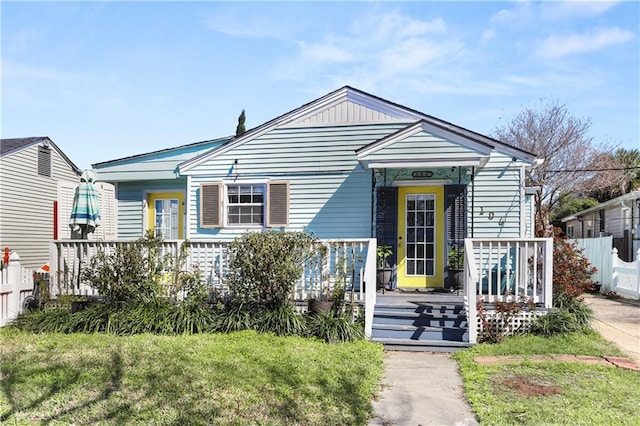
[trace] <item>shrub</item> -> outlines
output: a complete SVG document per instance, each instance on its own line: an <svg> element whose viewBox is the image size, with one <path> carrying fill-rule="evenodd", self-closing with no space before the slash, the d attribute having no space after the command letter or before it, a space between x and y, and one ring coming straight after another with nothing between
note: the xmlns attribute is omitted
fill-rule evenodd
<svg viewBox="0 0 640 426"><path fill-rule="evenodd" d="M298 335L302 336L306 334L306 323L304 317L292 307L287 305L284 305L274 309L263 311L257 324L257 328L259 332L274 333L272 334L285 336Z"/></svg>
<svg viewBox="0 0 640 426"><path fill-rule="evenodd" d="M364 331L361 323L355 323L349 318L331 311L327 311L313 316L308 317L308 336L321 339L328 343L346 342L364 339Z"/></svg>
<svg viewBox="0 0 640 426"><path fill-rule="evenodd" d="M311 236L303 232L248 232L230 242L228 249L228 273L225 280L230 292L230 303L252 308L272 310L286 305L296 282L301 275L304 263L314 252L314 244L316 240Z"/></svg>
<svg viewBox="0 0 640 426"><path fill-rule="evenodd" d="M155 298L160 292L160 279L164 267L159 248L162 241L158 239L149 231L146 236L131 244L119 244L110 253L101 248L89 261L87 265L82 268L81 279L97 290L105 302L110 303L139 300L147 300Z"/></svg>
<svg viewBox="0 0 640 426"><path fill-rule="evenodd" d="M557 229L554 237L553 292L553 306L559 306L563 300L569 298L576 298L588 290L593 289L595 285L591 279L592 275L598 270L590 264L584 255L582 249L578 248L575 242L571 242L565 238L559 236Z"/></svg>
<svg viewBox="0 0 640 426"><path fill-rule="evenodd" d="M252 310L245 306L241 305L227 304L222 312L216 325L215 331L222 332L230 332L248 330L256 329L255 324L254 316L252 316Z"/></svg>

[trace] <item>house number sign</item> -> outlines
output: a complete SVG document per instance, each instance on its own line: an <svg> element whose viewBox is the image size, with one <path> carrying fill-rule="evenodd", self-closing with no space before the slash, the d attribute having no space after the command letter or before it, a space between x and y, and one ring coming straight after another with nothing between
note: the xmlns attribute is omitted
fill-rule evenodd
<svg viewBox="0 0 640 426"><path fill-rule="evenodd" d="M433 172L429 171L415 171L413 172L412 173L412 177L417 178L426 178L431 177L433 176Z"/></svg>

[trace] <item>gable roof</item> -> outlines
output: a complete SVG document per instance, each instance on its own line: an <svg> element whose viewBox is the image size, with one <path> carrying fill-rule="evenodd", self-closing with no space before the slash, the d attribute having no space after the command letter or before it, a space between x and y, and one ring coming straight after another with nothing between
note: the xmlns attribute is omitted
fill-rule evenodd
<svg viewBox="0 0 640 426"><path fill-rule="evenodd" d="M230 136L225 137L186 144L175 147L167 148L149 152L125 157L117 159L96 163L92 164L92 167L97 168L107 167L118 163L135 161L143 158L166 154L170 154L181 150L197 148L201 146L205 146L210 144L221 143L224 145L234 138Z"/></svg>
<svg viewBox="0 0 640 426"><path fill-rule="evenodd" d="M67 156L49 137L43 136L38 137L10 138L0 139L0 157L7 155L9 155L34 145L42 143L48 145L57 151L61 156L79 176L81 171Z"/></svg>
<svg viewBox="0 0 640 426"><path fill-rule="evenodd" d="M246 132L242 135L233 139L224 145L213 149L186 161L178 165L179 172L184 173L210 159L228 151L277 127L307 126L310 118L319 115L322 111L336 106L347 101L360 105L367 111L376 111L384 121L398 121L408 122L414 125L421 123L433 129L440 129L440 133L445 132L481 145L495 149L522 160L533 163L536 159L536 155L526 151L426 114L367 93L349 86L345 86L339 89L280 116ZM375 143L385 143L382 141L376 141Z"/></svg>
<svg viewBox="0 0 640 426"><path fill-rule="evenodd" d="M0 156L4 156L28 147L35 144L45 141L51 142L48 137L27 137L23 138L16 138L0 139Z"/></svg>

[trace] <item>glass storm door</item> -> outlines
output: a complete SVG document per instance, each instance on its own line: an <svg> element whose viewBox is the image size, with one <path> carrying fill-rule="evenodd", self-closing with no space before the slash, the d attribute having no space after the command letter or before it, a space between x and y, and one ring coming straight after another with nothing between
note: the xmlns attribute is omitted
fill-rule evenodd
<svg viewBox="0 0 640 426"><path fill-rule="evenodd" d="M183 203L184 195L181 193L158 193L149 195L149 228L154 231L154 234L164 240L177 239L182 239L184 226L183 223Z"/></svg>
<svg viewBox="0 0 640 426"><path fill-rule="evenodd" d="M440 287L444 286L443 273L444 260L443 251L444 224L443 219L443 187L400 187L398 193L399 198L398 237L398 287Z"/></svg>

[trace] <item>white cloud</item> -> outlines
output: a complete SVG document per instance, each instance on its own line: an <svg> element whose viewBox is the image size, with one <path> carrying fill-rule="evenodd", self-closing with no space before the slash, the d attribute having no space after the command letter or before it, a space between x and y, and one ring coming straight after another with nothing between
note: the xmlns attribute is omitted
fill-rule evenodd
<svg viewBox="0 0 640 426"><path fill-rule="evenodd" d="M481 37L482 42L483 41L487 41L496 38L496 31L492 29L486 29L483 33Z"/></svg>
<svg viewBox="0 0 640 426"><path fill-rule="evenodd" d="M304 58L315 62L334 63L343 63L348 62L354 59L354 55L350 52L338 46L327 43L319 44L307 44L302 42L298 44L301 48L301 54Z"/></svg>
<svg viewBox="0 0 640 426"><path fill-rule="evenodd" d="M565 36L560 36L554 35L546 38L536 52L539 56L550 57L560 57L575 53L580 53L598 50L611 45L626 43L634 39L634 35L632 32L613 27L611 28L598 28L588 33L580 34L572 34Z"/></svg>
<svg viewBox="0 0 640 426"><path fill-rule="evenodd" d="M517 27L522 27L541 22L549 22L566 21L577 19L592 18L603 14L617 5L620 1L602 1L580 0L573 0L571 1L551 1L535 2L523 1L517 2L510 8L502 9L491 16L489 22L492 24L506 24Z"/></svg>
<svg viewBox="0 0 640 426"><path fill-rule="evenodd" d="M575 0L571 1L563 1L543 2L539 4L540 14L543 19L547 21L553 21L566 20L570 18L589 18L601 15L617 5L619 1L603 1L581 0Z"/></svg>

